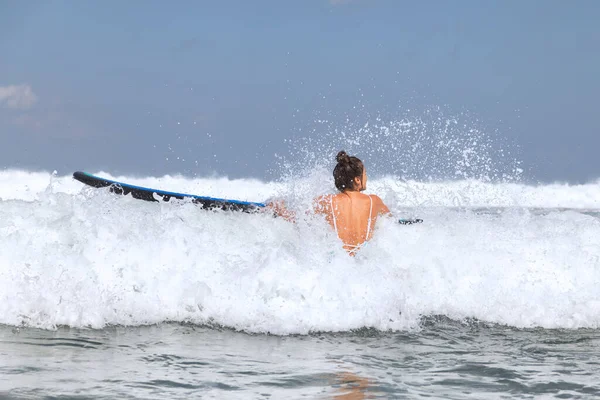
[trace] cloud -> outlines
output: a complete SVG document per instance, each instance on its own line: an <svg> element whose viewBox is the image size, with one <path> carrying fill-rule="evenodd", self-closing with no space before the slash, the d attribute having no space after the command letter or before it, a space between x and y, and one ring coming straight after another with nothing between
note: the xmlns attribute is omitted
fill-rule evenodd
<svg viewBox="0 0 600 400"><path fill-rule="evenodd" d="M33 92L29 85L13 85L9 86L0 86L0 107L4 107L14 109L30 109L37 101L37 96Z"/></svg>

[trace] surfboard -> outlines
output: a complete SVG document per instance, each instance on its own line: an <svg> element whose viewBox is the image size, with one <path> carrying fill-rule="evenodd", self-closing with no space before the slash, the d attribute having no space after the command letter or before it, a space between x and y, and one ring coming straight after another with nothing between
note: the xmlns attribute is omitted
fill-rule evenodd
<svg viewBox="0 0 600 400"><path fill-rule="evenodd" d="M218 209L234 211L253 212L257 211L262 208L266 207L266 204L258 202L251 202L236 200L218 198L166 191L157 189L142 187L99 177L82 171L78 171L73 174L73 178L85 184L95 188L109 188L110 192L120 195L131 195L133 198L148 201L157 202L161 200L167 202L172 199L191 199L192 202L204 209Z"/></svg>
<svg viewBox="0 0 600 400"><path fill-rule="evenodd" d="M172 199L191 199L192 202L204 209L219 209L229 211L240 211L249 213L256 212L267 206L265 203L244 201L203 196L173 192L133 185L100 177L82 171L78 171L73 174L73 178L89 186L96 188L109 188L110 192L120 195L131 195L133 198L148 201L157 202L161 200L167 202ZM403 225L409 225L423 222L423 219L400 219L398 222Z"/></svg>

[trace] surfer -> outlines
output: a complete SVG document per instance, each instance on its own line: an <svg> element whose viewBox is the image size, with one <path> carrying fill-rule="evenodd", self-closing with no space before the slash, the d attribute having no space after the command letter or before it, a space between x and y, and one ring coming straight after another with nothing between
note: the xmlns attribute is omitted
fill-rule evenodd
<svg viewBox="0 0 600 400"><path fill-rule="evenodd" d="M340 192L336 194L320 196L314 200L314 212L323 215L334 230L343 243L343 248L353 257L372 237L375 224L379 215L390 214L389 209L377 195L368 195L360 192L365 191L367 186L367 175L365 166L359 158L349 155L344 151L340 151L336 157L337 164L333 172L335 186ZM275 213L293 222L294 215L281 203L269 203Z"/></svg>
<svg viewBox="0 0 600 400"><path fill-rule="evenodd" d="M375 224L379 215L390 214L389 209L377 195L369 195L362 193L367 187L367 176L366 169L362 161L354 156L350 156L344 151L340 151L336 157L337 164L333 172L335 186L340 192L333 195L325 195L315 199L314 209L316 213L323 214L328 222L332 226L343 243L343 247L348 251L349 255L354 256L372 237Z"/></svg>

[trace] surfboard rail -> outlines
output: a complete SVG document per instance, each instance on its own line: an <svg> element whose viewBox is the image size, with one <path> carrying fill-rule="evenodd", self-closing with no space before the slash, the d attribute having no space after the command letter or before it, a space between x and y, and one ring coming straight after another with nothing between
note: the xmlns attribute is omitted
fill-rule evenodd
<svg viewBox="0 0 600 400"><path fill-rule="evenodd" d="M148 201L156 202L161 200L167 202L173 199L178 199L182 200L188 198L194 203L205 209L217 209L248 212L255 212L262 208L266 207L266 203L244 201L218 198L166 191L162 190L133 185L100 177L81 171L77 171L73 174L73 178L89 186L96 188L109 188L110 192L120 195L131 195L133 198Z"/></svg>

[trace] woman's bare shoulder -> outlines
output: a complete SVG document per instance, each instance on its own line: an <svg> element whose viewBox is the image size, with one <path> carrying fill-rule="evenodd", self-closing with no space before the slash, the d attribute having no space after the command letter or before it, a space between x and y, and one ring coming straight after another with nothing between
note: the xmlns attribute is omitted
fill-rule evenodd
<svg viewBox="0 0 600 400"><path fill-rule="evenodd" d="M376 208L377 208L379 213L385 214L390 212L388 208L383 201L378 195L372 194L374 195L370 195Z"/></svg>
<svg viewBox="0 0 600 400"><path fill-rule="evenodd" d="M383 203L382 199L377 195L375 194L370 194L372 195L368 195L371 197L374 202L379 203Z"/></svg>
<svg viewBox="0 0 600 400"><path fill-rule="evenodd" d="M313 200L313 207L316 212L324 212L329 207L330 203L331 200L334 195L329 194L325 194L317 197Z"/></svg>

